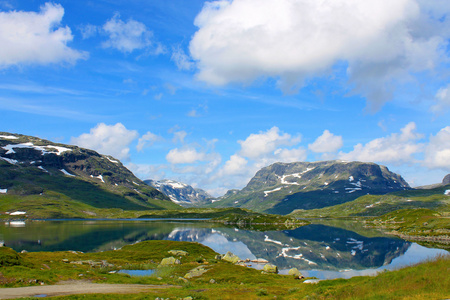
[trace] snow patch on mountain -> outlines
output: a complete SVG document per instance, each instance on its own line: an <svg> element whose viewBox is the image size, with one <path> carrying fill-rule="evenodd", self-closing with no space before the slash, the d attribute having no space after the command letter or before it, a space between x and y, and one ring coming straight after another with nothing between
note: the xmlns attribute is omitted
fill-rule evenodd
<svg viewBox="0 0 450 300"><path fill-rule="evenodd" d="M75 175L71 174L67 171L64 169L60 169L61 172L68 176L72 176L75 177Z"/></svg>
<svg viewBox="0 0 450 300"><path fill-rule="evenodd" d="M278 191L282 189L282 187L277 187L279 188L272 189L274 190L264 191L264 197L266 197L271 193Z"/></svg>
<svg viewBox="0 0 450 300"><path fill-rule="evenodd" d="M3 147L2 148L8 151L4 154L12 154L16 153L13 149L20 148L25 148L34 149L42 152L42 155L53 153L53 154L60 155L64 152L68 151L72 151L71 149L64 147L52 145L42 146L38 146L34 145L31 141L26 143L18 144L10 144ZM52 151L48 151L51 149L55 149L56 151L57 152Z"/></svg>
<svg viewBox="0 0 450 300"><path fill-rule="evenodd" d="M9 139L18 139L18 137L10 135L6 136L7 135L0 135L0 138Z"/></svg>

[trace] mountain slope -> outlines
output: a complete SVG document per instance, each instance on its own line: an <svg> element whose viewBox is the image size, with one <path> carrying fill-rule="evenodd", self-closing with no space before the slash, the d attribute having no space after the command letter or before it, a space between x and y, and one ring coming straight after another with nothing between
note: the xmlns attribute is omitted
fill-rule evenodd
<svg viewBox="0 0 450 300"><path fill-rule="evenodd" d="M402 209L428 209L437 211L448 214L450 210L450 185L447 185L430 189L415 189L395 192L383 195L366 195L349 202L333 206L310 210L296 210L291 213L292 216L299 217L331 217L329 218L338 217L369 216L379 216Z"/></svg>
<svg viewBox="0 0 450 300"><path fill-rule="evenodd" d="M228 197L224 197L219 201L214 202L211 206L216 207L242 207L258 211L286 214L296 209L312 209L330 206L350 201L367 194L385 194L393 191L409 189L408 185L401 176L391 172L385 167L372 163L333 161L317 162L276 163L258 171L245 188L240 191L228 193Z"/></svg>
<svg viewBox="0 0 450 300"><path fill-rule="evenodd" d="M101 155L94 151L74 146L54 143L34 137L0 132L0 211L25 210L29 216L39 216L43 209L43 205L50 203L56 208L52 210L57 216L59 211L68 213L73 217L83 217L82 211L88 209L87 215L92 215L92 209L102 209L143 210L173 208L179 207L171 202L169 198L137 178L117 160L110 156Z"/></svg>
<svg viewBox="0 0 450 300"><path fill-rule="evenodd" d="M195 188L187 184L167 179L158 181L152 180L144 180L145 183L155 188L170 198L173 202L181 205L186 207L197 206L211 202L212 196L205 191L201 189Z"/></svg>

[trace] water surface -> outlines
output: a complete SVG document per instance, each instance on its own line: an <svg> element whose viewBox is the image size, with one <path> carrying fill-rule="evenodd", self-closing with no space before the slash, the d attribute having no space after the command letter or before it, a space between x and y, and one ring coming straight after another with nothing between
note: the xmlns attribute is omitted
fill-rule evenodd
<svg viewBox="0 0 450 300"><path fill-rule="evenodd" d="M242 259L250 259L263 258L278 266L282 273L293 267L297 268L306 276L313 276L322 279L371 275L384 270L391 270L419 262L448 252L444 250L427 248L401 239L384 236L373 231L365 232L360 229L356 232L338 227L315 224L304 226L293 230L273 231L255 231L226 227L220 224L201 222L152 221L108 220L101 221L85 220L69 220L65 221L29 221L19 224L0 224L0 242L18 251L58 251L73 250L87 252L94 252L117 249L125 245L147 240L170 240L199 242L222 254L231 251ZM262 265L253 264L253 268L262 268ZM353 228L349 226L343 228Z"/></svg>

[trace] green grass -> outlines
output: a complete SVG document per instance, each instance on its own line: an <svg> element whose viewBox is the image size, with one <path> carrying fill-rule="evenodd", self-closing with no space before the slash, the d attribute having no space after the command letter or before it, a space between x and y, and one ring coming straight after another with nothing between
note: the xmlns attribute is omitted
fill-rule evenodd
<svg viewBox="0 0 450 300"><path fill-rule="evenodd" d="M428 209L402 209L374 218L369 219L365 221L366 226L380 227L391 232L393 232L404 235L425 237L431 240L436 237L443 236L450 237L450 218L442 215L444 214Z"/></svg>
<svg viewBox="0 0 450 300"><path fill-rule="evenodd" d="M216 253L209 248L196 243L168 241L150 241L124 247L120 250L97 253L43 252L19 254L8 248L0 248L0 261L9 261L7 265L0 265L0 287L4 287L37 285L41 283L52 284L65 280L73 280L82 279L94 282L111 283L164 284L178 285L183 287L156 291L144 294L110 295L76 295L56 297L53 299L153 299L157 297L175 299L191 296L195 299L271 299L275 298L280 299L445 299L450 295L449 256L445 256L417 265L394 271L384 272L374 277L356 277L349 279L324 280L315 285L301 283L290 276L261 274L258 270L239 266L213 259ZM170 267L157 268L158 263L165 257L170 256L167 251L176 249L186 251L190 254L179 258L183 264ZM154 275L142 277L133 277L125 274L109 273L113 270L124 269L150 269L158 270ZM179 279L190 270L202 264L208 271L201 276L190 279L187 283ZM107 266L95 266L86 262L96 262L107 261ZM215 283L209 283L212 278Z"/></svg>

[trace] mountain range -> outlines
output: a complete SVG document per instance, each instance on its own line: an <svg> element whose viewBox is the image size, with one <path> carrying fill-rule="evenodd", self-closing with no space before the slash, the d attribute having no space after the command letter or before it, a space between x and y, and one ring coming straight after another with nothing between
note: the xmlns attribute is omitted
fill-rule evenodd
<svg viewBox="0 0 450 300"><path fill-rule="evenodd" d="M427 197L436 194L450 194L447 186L450 181L450 175L445 176L442 183L420 189L411 189L406 181L399 175L389 171L387 167L372 163L337 161L275 163L258 171L242 190L230 190L222 197L214 198L205 191L174 180L140 180L118 160L111 156L99 154L95 151L71 145L60 144L34 137L4 132L0 132L0 211L12 214L25 214L29 217L51 218L66 217L73 217L77 218L119 216L121 212L136 212L134 216L140 216L139 211L174 209L185 207L238 207L266 213L287 214L295 210L297 215L302 215L305 210L318 215L326 212L319 209L328 208L332 209L326 213L339 214L332 208L343 204L358 199L358 209L342 208L354 214L372 214L376 209L378 214L384 211L388 212L397 207L440 207L440 203L410 201L396 196L385 197L383 201L374 196L411 191L412 195L422 195L425 191ZM391 210L371 202L381 203L386 200ZM401 197L409 197L407 193Z"/></svg>

